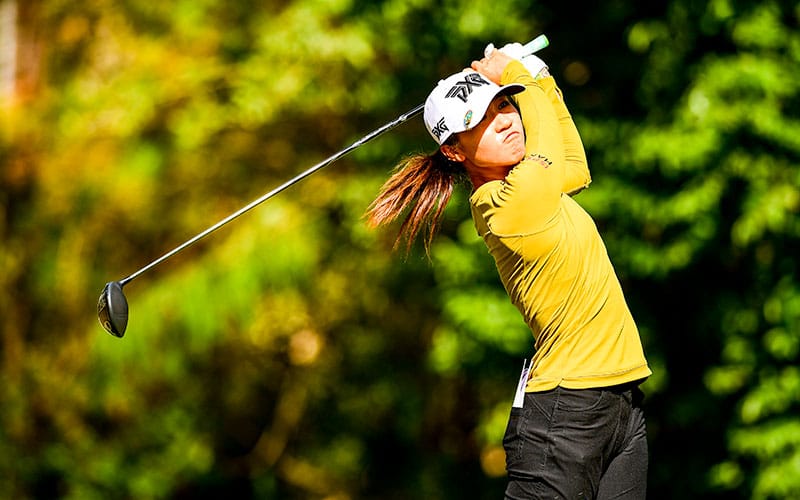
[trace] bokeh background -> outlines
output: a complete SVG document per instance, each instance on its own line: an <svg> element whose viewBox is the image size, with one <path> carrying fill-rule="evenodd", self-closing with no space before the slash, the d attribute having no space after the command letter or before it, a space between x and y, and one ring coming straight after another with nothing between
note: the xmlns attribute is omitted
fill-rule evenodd
<svg viewBox="0 0 800 500"><path fill-rule="evenodd" d="M0 0L0 498L128 499L132 498L419 499L500 498L505 482L501 440L522 359L532 353L532 338L507 298L469 218L464 188L453 201L429 259L417 246L408 256L390 252L397 229L370 231L361 216L394 165L409 152L431 152L433 145L418 117L312 176L125 287L131 310L127 335L120 340L105 333L96 320L96 301L106 281L121 279L263 193L422 102L437 81L479 57L486 42L526 41L546 32L552 45L541 53L560 83L585 142L595 183L578 200L595 216L636 317L654 374L644 385L649 417L651 499L800 499L800 279L800 8L796 2L772 0L568 1L490 0L173 0Z"/></svg>

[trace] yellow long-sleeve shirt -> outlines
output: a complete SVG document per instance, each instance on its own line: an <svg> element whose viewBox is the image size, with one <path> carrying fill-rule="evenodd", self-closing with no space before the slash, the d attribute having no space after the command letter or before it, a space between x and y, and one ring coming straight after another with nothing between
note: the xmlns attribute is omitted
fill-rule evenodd
<svg viewBox="0 0 800 500"><path fill-rule="evenodd" d="M500 277L510 297L533 332L536 348L526 390L532 392L548 390L558 386L575 389L616 385L645 378L651 374L646 361L636 325L625 301L620 284L592 217L568 195L588 186L591 180L581 140L554 80L550 77L534 80L520 62L509 63L502 77L502 84L514 82L525 84L526 90L516 96L526 133L526 157L503 179L482 184L470 197L473 218L477 229L495 260Z"/></svg>

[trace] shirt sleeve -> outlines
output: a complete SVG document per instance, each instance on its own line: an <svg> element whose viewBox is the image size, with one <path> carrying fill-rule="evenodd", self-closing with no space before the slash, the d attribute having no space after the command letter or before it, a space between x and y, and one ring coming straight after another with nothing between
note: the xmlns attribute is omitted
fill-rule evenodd
<svg viewBox="0 0 800 500"><path fill-rule="evenodd" d="M589 173L579 136L552 77L535 80L519 61L511 61L502 75L501 84L520 83L526 86L526 90L515 95L526 133L526 157L513 168L504 180L485 184L477 191L480 207L489 230L500 236L523 235L543 229L558 211L561 194L572 192L586 186L590 181Z"/></svg>
<svg viewBox="0 0 800 500"><path fill-rule="evenodd" d="M574 194L587 187L592 182L583 144L577 129L563 99L563 95L552 77L546 77L538 81L548 97L556 113L561 133L564 152L564 165L565 173L562 191L568 194Z"/></svg>
<svg viewBox="0 0 800 500"><path fill-rule="evenodd" d="M591 177L583 145L578 131L564 101L562 93L552 76L536 79L532 78L525 67L517 61L513 61L506 68L503 74L501 83L505 84L513 82L524 84L529 90L518 96L518 101L522 109L523 105L519 100L525 100L530 98L531 86L535 86L546 96L546 100L550 103L556 115L557 127L560 131L560 140L564 155L564 163L558 167L565 169L564 182L562 193L574 193L588 186L591 181ZM543 120L538 120L529 113L521 112L526 131L535 132L542 124ZM537 145L541 144L541 140L528 142L528 152L535 154ZM542 107L542 99L536 99ZM552 127L553 123L548 121L547 126ZM538 139L545 139L539 134Z"/></svg>

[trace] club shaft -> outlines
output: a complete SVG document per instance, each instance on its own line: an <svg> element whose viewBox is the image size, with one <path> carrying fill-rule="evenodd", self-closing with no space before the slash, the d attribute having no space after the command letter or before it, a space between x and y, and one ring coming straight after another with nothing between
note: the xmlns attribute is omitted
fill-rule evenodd
<svg viewBox="0 0 800 500"><path fill-rule="evenodd" d="M339 159L350 152L387 131L401 124L420 113L424 108L423 102L396 119L371 132L349 146L292 178L206 229L125 278L119 281L120 287L132 281L142 274L156 266L249 211L296 183ZM545 35L540 35L523 47L526 53L532 54L549 45L549 41Z"/></svg>
<svg viewBox="0 0 800 500"><path fill-rule="evenodd" d="M353 150L393 128L401 124L420 113L425 105L421 104L401 115L396 119L371 132L349 146L317 164L304 171L256 199L180 245L118 282L123 286L132 281L142 274L156 266L200 240L291 186L303 179L341 158Z"/></svg>

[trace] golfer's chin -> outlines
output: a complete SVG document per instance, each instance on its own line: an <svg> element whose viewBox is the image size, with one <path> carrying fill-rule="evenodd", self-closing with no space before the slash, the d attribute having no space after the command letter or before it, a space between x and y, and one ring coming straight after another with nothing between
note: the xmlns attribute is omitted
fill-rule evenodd
<svg viewBox="0 0 800 500"><path fill-rule="evenodd" d="M524 143L520 144L516 144L511 147L509 153L510 158L511 162L515 165L522 161L525 156L526 150L525 152L525 147Z"/></svg>

